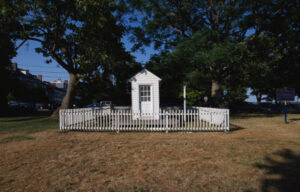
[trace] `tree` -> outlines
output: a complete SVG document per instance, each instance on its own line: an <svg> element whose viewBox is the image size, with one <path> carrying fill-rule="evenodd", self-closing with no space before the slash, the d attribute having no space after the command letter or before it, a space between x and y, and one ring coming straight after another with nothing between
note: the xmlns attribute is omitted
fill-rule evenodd
<svg viewBox="0 0 300 192"><path fill-rule="evenodd" d="M299 53L300 49L300 11L299 13L300 5L300 0L289 0L287 1L279 0L271 6L274 13L273 18L267 28L266 33L276 40L276 47L280 55L281 55L280 60L277 61L274 68L275 76L280 77L280 79L277 84L279 86L275 88L291 87L296 89L296 93L299 97L300 93L299 79L300 67L300 57Z"/></svg>
<svg viewBox="0 0 300 192"><path fill-rule="evenodd" d="M275 88L279 88L279 83L280 85L276 71L277 62L281 59L281 56L276 48L276 43L275 39L267 35L263 35L261 34L255 38L251 35L248 37L247 46L249 50L247 72L247 79L248 79L247 83L248 87L252 90L251 94L256 96L257 102L259 105L262 100L267 99L274 99ZM265 97L262 96L265 95Z"/></svg>
<svg viewBox="0 0 300 192"><path fill-rule="evenodd" d="M15 41L17 33L16 28L17 20L16 22L17 17L23 15L24 13L22 6L22 3L18 4L14 1L0 0L0 54L1 54L0 73L0 114L6 112L7 108L7 97L9 92L10 78L9 71L11 60L16 54ZM18 10L12 8L17 6Z"/></svg>
<svg viewBox="0 0 300 192"><path fill-rule="evenodd" d="M268 100L276 99L275 92L277 88L292 87L296 89L296 93L299 95L300 93L298 81L298 75L300 71L300 60L299 56L300 38L299 39L300 31L300 15L299 11L300 5L300 0L290 0L286 1L282 0L265 0L261 1L250 1L247 3L248 11L247 15L243 23L243 27L252 29L252 32L247 41L251 53L249 65L249 72L251 79L249 79L250 86L253 90L253 94L256 95L259 103L263 94L264 94Z"/></svg>
<svg viewBox="0 0 300 192"><path fill-rule="evenodd" d="M75 1L71 0L62 0L54 1L42 0L38 1L28 0L27 2L28 10L27 15L20 20L20 29L22 29L22 39L25 41L30 40L40 42L40 47L35 50L39 53L42 53L45 57L49 57L48 63L54 60L69 73L70 80L65 97L63 99L60 109L69 108L73 105L77 86L81 79L97 72L104 74L110 69L112 64L118 62L118 55L123 55L124 50L123 45L120 41L123 33L123 26L119 23L117 18L113 14L115 6L111 1L105 0L98 1L82 0Z"/></svg>
<svg viewBox="0 0 300 192"><path fill-rule="evenodd" d="M91 76L83 78L79 85L79 89L80 91L79 96L81 97L79 105L83 106L84 105L101 101L101 100L110 101L117 105L130 105L130 92L131 94L130 86L128 81L130 77L131 77L139 71L141 70L141 65L133 61L126 64L119 64L113 65L109 73L96 73Z"/></svg>
<svg viewBox="0 0 300 192"><path fill-rule="evenodd" d="M216 1L212 0L200 1L191 1L187 0L173 1L169 0L165 1L143 0L145 1L130 1L129 4L134 8L132 17L141 25L133 25L133 32L134 35L133 40L137 43L134 48L138 49L144 45L148 45L154 43L155 48L161 48L171 50L179 44L186 40L190 42L190 40L196 37L201 38L199 34L204 35L205 41L202 41L211 52L205 55L213 58L206 58L212 62L221 62L216 57L224 57L225 54L220 46L227 46L229 42L235 42L239 43L244 40L249 26L242 23L247 15L246 13L247 7L245 2L232 0L226 1ZM211 75L211 91L210 95L215 105L221 100L222 84L225 80L219 78L223 76L223 63L211 63L207 70ZM217 45L218 47L212 48ZM199 66L204 66L200 64Z"/></svg>
<svg viewBox="0 0 300 192"><path fill-rule="evenodd" d="M184 77L185 72L184 70L186 66L181 63L184 58L177 58L180 59L176 62L173 62L173 58L171 53L169 51L165 51L151 57L150 61L146 63L145 67L159 76L162 80L160 83L160 97L161 103L165 104L166 105L177 105L182 102L182 99L180 99L180 94L182 91L184 80L185 75Z"/></svg>
<svg viewBox="0 0 300 192"><path fill-rule="evenodd" d="M9 86L8 88L7 84L9 81L9 75L10 59L14 56L15 52L14 49L14 45L12 41L10 39L8 35L9 34L3 33L1 30L0 35L0 51L1 55L0 74L0 91L1 89L0 96L0 114L4 113L6 111L7 107L7 97L9 90ZM2 29L1 25L0 28Z"/></svg>
<svg viewBox="0 0 300 192"><path fill-rule="evenodd" d="M154 44L155 48L160 48L166 51L172 52L179 44L191 38L197 33L203 34L208 31L212 34L218 34L213 36L205 42L207 48L203 48L207 51L216 43L219 47L220 52L214 52L214 54L206 54L212 59L223 55L222 46L226 50L227 42L249 45L251 50L258 54L259 51L270 52L259 46L260 37L270 38L272 42L273 47L271 51L278 56L276 62L272 62L268 61L269 79L264 85L258 85L258 79L253 78L253 83L251 87L257 86L253 93L257 95L259 100L262 91L267 95L268 99L274 99L275 88L285 87L296 87L296 91L299 95L299 86L297 78L300 71L299 58L299 17L299 13L300 4L299 0L286 0L238 1L234 0L224 1L209 0L201 1L193 1L185 0L173 1L169 0L163 1L146 0L142 1L130 1L129 4L133 7L132 14L133 20L137 22L133 26L133 39L136 43L136 49L146 45ZM236 80L241 79L241 74L246 75L254 72L256 76L263 73L256 73L255 70L267 70L261 56L257 57L244 55L250 61L242 60L246 63L237 63L235 69L240 71L229 79L236 79L229 84L228 77L220 78L224 68L212 67L208 73L215 78L211 78L211 97L215 100L220 100L222 96L221 92L225 85L223 83L227 81L228 96L242 99L245 95L245 82L237 86ZM259 43L256 48L248 42ZM201 78L194 71L192 76ZM239 65L248 66L242 70ZM265 53L266 59L271 57ZM215 63L215 67L221 63ZM280 79L280 77L285 77L285 79ZM187 65L185 62L181 65ZM246 73L247 69L251 70Z"/></svg>
<svg viewBox="0 0 300 192"><path fill-rule="evenodd" d="M175 46L172 52L167 54L165 59L157 65L165 67L166 69L162 75L163 79L169 79L165 76L171 76L171 80L167 84L169 93L171 86L176 88L177 95L181 93L182 86L184 82L188 85L190 93L194 98L203 98L204 96L218 94L217 100L210 101L212 105L217 105L226 98L227 101L232 100L241 100L245 99L245 88L244 75L246 67L243 63L244 57L247 53L247 49L246 45L237 42L230 39L221 40L219 34L209 30L206 32L202 32L196 33ZM211 81L217 81L217 85L222 85L222 87L212 87L208 86ZM150 63L149 67L155 69L155 64ZM206 42L213 41L213 43L208 43ZM196 99L193 104L196 104Z"/></svg>

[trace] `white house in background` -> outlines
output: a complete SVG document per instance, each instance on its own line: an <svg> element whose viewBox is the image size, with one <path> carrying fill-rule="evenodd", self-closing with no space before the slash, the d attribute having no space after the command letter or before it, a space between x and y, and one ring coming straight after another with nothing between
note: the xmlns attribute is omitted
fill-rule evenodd
<svg viewBox="0 0 300 192"><path fill-rule="evenodd" d="M67 80L63 81L60 79L56 80L55 80L51 82L51 84L58 88L66 90L68 86L68 81Z"/></svg>
<svg viewBox="0 0 300 192"><path fill-rule="evenodd" d="M141 118L146 119L159 119L160 102L159 97L159 82L161 79L148 70L144 69L132 77L129 81L131 82L131 91L132 107L133 119L137 119L141 116L137 114L142 114Z"/></svg>

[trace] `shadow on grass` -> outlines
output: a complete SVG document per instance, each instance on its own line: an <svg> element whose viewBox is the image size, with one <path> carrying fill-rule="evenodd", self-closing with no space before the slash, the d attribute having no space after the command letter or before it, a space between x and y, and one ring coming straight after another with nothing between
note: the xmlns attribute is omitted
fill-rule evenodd
<svg viewBox="0 0 300 192"><path fill-rule="evenodd" d="M3 122L14 122L23 121L27 121L39 119L45 117L49 117L46 115L42 115L44 116L39 115L39 116L24 117L12 119L0 121Z"/></svg>
<svg viewBox="0 0 300 192"><path fill-rule="evenodd" d="M300 118L290 118L292 119L288 119L288 121L292 122L296 121L300 121Z"/></svg>
<svg viewBox="0 0 300 192"><path fill-rule="evenodd" d="M19 141L28 140L32 140L35 138L31 136L22 135L18 135L20 136L12 136L4 138L0 140L0 144L2 143L6 143L14 141Z"/></svg>
<svg viewBox="0 0 300 192"><path fill-rule="evenodd" d="M230 123L230 131L232 132L241 130L245 129L245 128L234 124Z"/></svg>
<svg viewBox="0 0 300 192"><path fill-rule="evenodd" d="M0 114L0 118L6 118L13 117L11 118L19 117L23 117L21 118L25 117L40 116L49 116L53 113L50 111L38 111L34 112L20 112L12 113Z"/></svg>
<svg viewBox="0 0 300 192"><path fill-rule="evenodd" d="M268 175L271 176L281 176L277 179L264 179L262 182L262 191L281 191L279 192L287 191L291 192L292 191L299 191L300 187L300 181L299 183L300 173L300 155L297 155L292 151L288 149L284 149L275 153L275 155L279 156L282 160L283 161L278 161L269 157L265 158L266 163L264 164L258 164L260 163L255 164L255 167L257 167L261 169L266 170Z"/></svg>
<svg viewBox="0 0 300 192"><path fill-rule="evenodd" d="M274 117L281 115L280 113L241 113L239 114L233 114L231 117L231 118L236 119L242 119L255 118L259 118Z"/></svg>
<svg viewBox="0 0 300 192"><path fill-rule="evenodd" d="M0 120L0 134L5 133L18 133L16 132L32 133L46 131L52 129L59 129L59 125L58 120L53 119L46 117L27 117L25 121L19 119L25 119L23 118L15 117L17 118L12 118Z"/></svg>

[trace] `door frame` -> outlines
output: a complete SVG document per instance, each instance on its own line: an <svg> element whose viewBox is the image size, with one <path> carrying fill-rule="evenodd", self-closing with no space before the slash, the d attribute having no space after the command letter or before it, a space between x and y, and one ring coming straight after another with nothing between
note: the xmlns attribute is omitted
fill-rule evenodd
<svg viewBox="0 0 300 192"><path fill-rule="evenodd" d="M142 84L138 84L138 96L139 108L139 112L142 113L141 101L140 86L150 86L150 94L151 110L153 114L154 112L154 102L153 83L140 83Z"/></svg>

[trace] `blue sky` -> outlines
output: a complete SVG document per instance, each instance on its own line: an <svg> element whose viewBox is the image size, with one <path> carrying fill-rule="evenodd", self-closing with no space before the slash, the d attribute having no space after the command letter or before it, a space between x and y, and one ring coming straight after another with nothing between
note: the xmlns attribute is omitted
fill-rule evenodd
<svg viewBox="0 0 300 192"><path fill-rule="evenodd" d="M16 57L12 59L12 62L14 62L18 63L18 67L22 69L29 69L31 74L38 75L40 74L43 75L43 80L46 81L50 81L50 82L59 78L63 80L68 80L69 78L67 72L54 61L50 64L46 64L46 62L47 58L43 57L42 54L39 54L35 52L35 48L39 47L39 43L34 41L27 41L23 46L18 49ZM130 53L136 57L136 61L143 63L145 63L150 59L151 55L157 53L152 47L146 47L145 49L145 53L141 53L140 51ZM125 36L122 40L124 43L125 47L127 51L130 51L132 46L132 42L131 44ZM21 42L19 41L18 40L17 45Z"/></svg>
<svg viewBox="0 0 300 192"><path fill-rule="evenodd" d="M35 52L35 48L39 46L39 43L33 41L29 41L22 46L17 52L17 56L11 61L18 63L18 67L24 69L29 69L30 73L34 75L39 75L39 74L43 75L43 80L50 82L57 79L68 80L69 78L67 72L54 61L50 64L46 64L46 58L39 54ZM145 47L145 53L141 53L140 51L130 53L136 57L136 61L143 63L147 62L153 54L158 53L151 47ZM122 40L124 43L126 50L130 51L132 45L125 36ZM246 101L252 102L256 102L255 97L250 95L250 90L248 90L249 97ZM17 44L19 43L21 42L17 42Z"/></svg>

